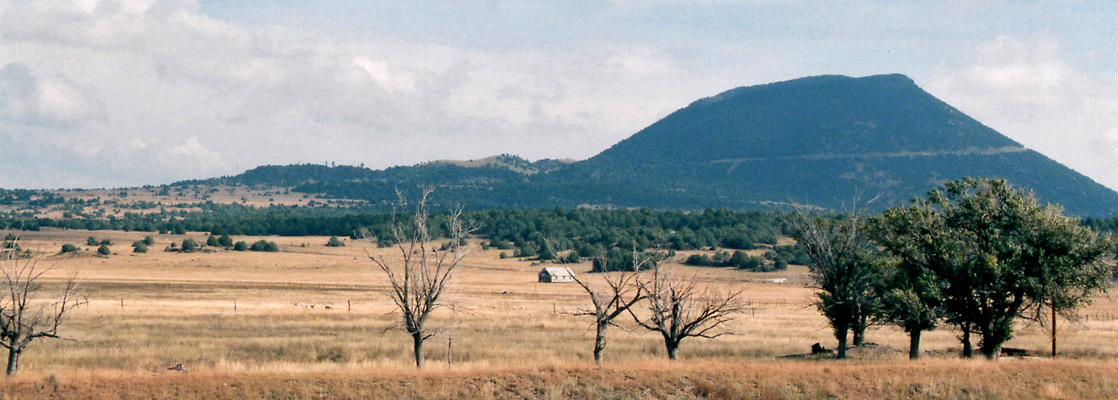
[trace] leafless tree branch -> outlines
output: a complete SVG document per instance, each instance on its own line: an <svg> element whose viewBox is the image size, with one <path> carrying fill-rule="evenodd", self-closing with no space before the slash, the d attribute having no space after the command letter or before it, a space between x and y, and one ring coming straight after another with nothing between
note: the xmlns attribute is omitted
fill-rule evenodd
<svg viewBox="0 0 1118 400"><path fill-rule="evenodd" d="M657 266L646 279L636 278L637 284L645 294L647 300L646 315L640 316L631 309L627 310L639 326L660 333L664 340L669 360L678 359L678 349L681 341L689 337L715 338L727 334L721 331L732 319L733 315L744 311L745 307L741 300L743 289L732 290L727 293L718 293L707 288L699 290L695 276L679 278L674 276L673 271L666 267Z"/></svg>
<svg viewBox="0 0 1118 400"><path fill-rule="evenodd" d="M0 294L0 347L8 349L9 353L6 375L12 375L18 372L20 356L26 347L36 339L44 338L63 339L58 332L74 309L87 302L81 293L79 280L73 275L68 278L56 294L47 295L39 281L50 268L39 268L38 258L21 259L14 251L0 255L0 271L3 275L3 288Z"/></svg>
<svg viewBox="0 0 1118 400"><path fill-rule="evenodd" d="M472 249L468 244L462 245L470 230L465 227L461 218L462 209L458 208L449 215L448 222L451 244L445 252L430 246L431 238L428 223L428 200L433 190L426 187L414 209L409 209L406 196L398 191L399 199L392 226L392 233L396 248L402 257L397 263L379 255L367 254L372 261L385 275L390 286L388 293L402 317L402 326L408 334L412 336L415 361L418 368L423 367L422 343L438 333L427 326L428 317L439 308L450 307L442 299L454 272ZM406 215L405 220L395 220L398 215Z"/></svg>

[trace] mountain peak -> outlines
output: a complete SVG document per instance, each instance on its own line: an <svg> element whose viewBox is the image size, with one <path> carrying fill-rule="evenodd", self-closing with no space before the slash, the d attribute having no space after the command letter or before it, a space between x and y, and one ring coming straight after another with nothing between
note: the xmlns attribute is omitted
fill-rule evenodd
<svg viewBox="0 0 1118 400"><path fill-rule="evenodd" d="M743 95L750 95L763 94L767 91L780 91L803 87L818 88L833 85L847 86L854 85L870 85L918 88L914 80L903 74L883 74L857 78L843 75L822 75L806 77L764 84L734 88L710 97L697 100L691 104L696 105L715 103Z"/></svg>
<svg viewBox="0 0 1118 400"><path fill-rule="evenodd" d="M1043 200L1061 203L1072 213L1102 215L1118 212L1118 194L998 133L921 89L911 78L897 73L856 78L838 75L823 75L733 89L692 103L586 161L587 167L614 177L625 177L625 167L680 177L679 181L660 179L656 182L673 185L677 192L704 190L761 202L797 202L834 208L858 194L885 197L880 204L887 206L921 194L947 180L971 176L1001 176L1022 187L1033 189ZM1077 188L1060 187L1074 181Z"/></svg>

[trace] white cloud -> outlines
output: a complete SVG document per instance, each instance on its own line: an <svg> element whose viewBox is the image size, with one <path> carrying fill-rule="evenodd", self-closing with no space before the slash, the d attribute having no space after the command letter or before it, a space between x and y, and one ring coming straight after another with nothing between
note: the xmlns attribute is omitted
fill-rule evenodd
<svg viewBox="0 0 1118 400"><path fill-rule="evenodd" d="M929 91L1004 134L1112 188L1118 188L1118 177L1114 174L1118 156L1118 76L1093 76L1080 72L1066 60L1060 44L1050 36L1040 35L1021 38L1003 35L983 44L964 65L941 67L928 87Z"/></svg>
<svg viewBox="0 0 1118 400"><path fill-rule="evenodd" d="M60 77L38 77L25 65L18 63L12 63L0 67L0 114L13 122L47 124L68 124L103 117L103 111L95 96L90 91L80 88Z"/></svg>
<svg viewBox="0 0 1118 400"><path fill-rule="evenodd" d="M182 143L171 147L170 151L164 154L164 163L169 166L176 167L189 166L202 167L211 170L223 163L223 157L219 154L202 145L198 137L192 135Z"/></svg>
<svg viewBox="0 0 1118 400"><path fill-rule="evenodd" d="M415 86L414 80L405 75L398 75L390 72L390 66L388 62L382 61L375 61L366 57L360 56L352 58L352 65L364 73L364 77L371 78L375 83L388 90L395 92L402 92L414 90Z"/></svg>
<svg viewBox="0 0 1118 400"><path fill-rule="evenodd" d="M282 27L240 25L207 16L192 2L92 1L63 4L9 0L0 15L0 62L27 67L18 80L9 78L11 90L31 88L33 95L15 96L1 105L3 113L68 123L66 130L45 124L8 129L7 135L49 132L58 140L41 144L56 153L72 154L105 170L102 185L133 185L237 173L260 164L332 161L381 167L445 158L475 158L510 152L532 158L589 157L697 97L712 94L722 84L687 85L678 78L688 74L675 59L650 47L603 44L548 53L525 50L490 51L392 39L349 38ZM56 162L29 153L25 158L36 164ZM0 162L0 169L22 168L22 164ZM52 167L62 170L74 167L65 163Z"/></svg>

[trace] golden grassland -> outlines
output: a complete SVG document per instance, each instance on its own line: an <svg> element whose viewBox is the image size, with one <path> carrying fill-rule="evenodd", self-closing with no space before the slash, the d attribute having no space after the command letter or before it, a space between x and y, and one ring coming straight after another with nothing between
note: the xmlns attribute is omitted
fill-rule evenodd
<svg viewBox="0 0 1118 400"><path fill-rule="evenodd" d="M169 211L201 211L192 204L210 201L219 204L238 204L260 208L272 206L308 206L313 201L320 204L329 202L333 206L365 205L367 201L346 199L321 199L316 195L292 192L286 187L255 187L220 185L205 186L199 185L187 185L187 187L171 186L165 194L160 193L163 187L151 187L112 189L72 189L47 191L66 200L68 204L59 204L42 207L26 207L15 205L0 205L0 212L28 212L37 217L46 218L63 218L66 211L75 211L107 217L111 216L122 217L127 213L140 214L158 213L161 209ZM76 209L73 200L85 202L99 199L99 203L89 203ZM147 204L148 208L135 208L138 203Z"/></svg>
<svg viewBox="0 0 1118 400"><path fill-rule="evenodd" d="M454 306L440 311L430 323L441 331L425 347L428 369L413 372L409 336L392 328L397 322L383 276L368 259L365 251L395 257L392 251L349 240L346 247L328 248L324 237L266 238L281 245L278 253L218 251L183 254L162 251L171 243L189 237L204 243L204 234L158 235L148 254L132 254L130 244L147 233L48 230L22 233L21 247L37 251L42 267L52 267L48 284L75 273L84 280L89 302L61 331L73 341L36 341L25 351L20 376L0 383L0 393L7 398L43 397L108 398L144 397L257 398L355 397L542 398L658 397L785 398L847 397L852 393L874 397L981 398L1059 398L1114 397L1118 394L1114 362L1118 354L1118 300L1102 295L1082 313L1090 318L1062 326L1060 340L1062 360L1018 359L995 362L957 360L957 333L945 328L924 334L925 360L914 364L906 360L907 335L892 327L875 327L867 336L880 347L853 352L853 362L778 360L779 355L805 353L813 342L835 346L826 322L813 307L805 267L792 266L787 272L766 273L674 266L680 273L693 274L716 291L743 288L750 308L728 327L726 335L714 340L688 339L682 343L679 363L667 364L661 338L626 321L610 332L606 369L595 369L590 360L594 332L588 319L572 315L590 304L577 284L537 284L538 263L498 257L499 251L476 249L456 275L446 299ZM1048 342L1047 327L1021 322L1009 346L1044 354ZM103 258L82 244L88 236L111 239L113 255ZM80 254L56 254L64 242L82 246ZM571 266L576 273L590 269L588 263ZM251 242L260 238L236 237Z"/></svg>
<svg viewBox="0 0 1118 400"><path fill-rule="evenodd" d="M424 398L451 399L638 399L655 398L678 399L833 399L868 398L963 399L1106 399L1118 396L1118 365L1095 361L1058 361L1044 362L1021 360L1002 362L929 360L916 362L885 361L865 362L722 362L696 361L671 364L666 362L614 363L599 369L584 365L540 365L532 367L461 368L450 371L398 371L378 369L231 372L216 370L181 373L126 374L118 373L72 374L61 376L21 376L4 381L4 398L109 399L195 398L204 399L401 399Z"/></svg>

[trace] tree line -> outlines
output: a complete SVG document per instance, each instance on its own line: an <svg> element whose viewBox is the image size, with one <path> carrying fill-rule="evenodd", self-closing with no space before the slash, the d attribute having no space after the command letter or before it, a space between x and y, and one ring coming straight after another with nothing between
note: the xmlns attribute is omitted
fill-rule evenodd
<svg viewBox="0 0 1118 400"><path fill-rule="evenodd" d="M609 248L683 250L706 248L751 249L758 244L775 244L777 236L788 233L780 211L737 211L726 209L708 209L700 211L629 209L599 210L557 208L551 209L464 211L460 217L478 228L473 234L489 240L492 247L523 251L526 257L548 256L560 251L575 250L585 259L608 253ZM356 210L277 206L260 209L242 205L228 205L206 202L193 205L202 210L193 212L175 211L149 214L127 213L122 217L94 218L38 218L0 217L0 229L37 230L44 227L95 230L113 230L183 234L187 232L209 232L214 235L267 236L339 236L355 238L377 238L382 247L394 244L390 230L395 216L391 213L379 213ZM430 233L435 240L449 238L449 212L432 210Z"/></svg>

